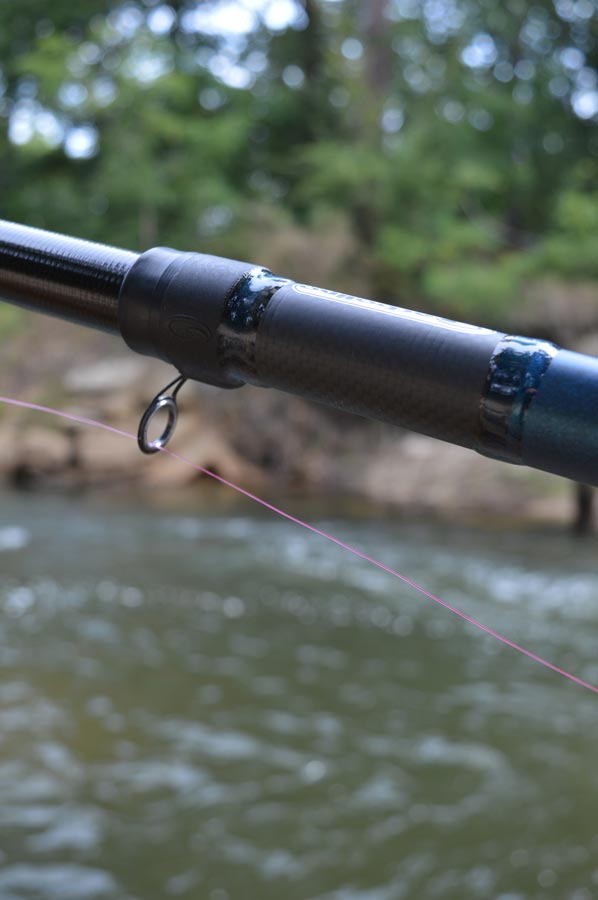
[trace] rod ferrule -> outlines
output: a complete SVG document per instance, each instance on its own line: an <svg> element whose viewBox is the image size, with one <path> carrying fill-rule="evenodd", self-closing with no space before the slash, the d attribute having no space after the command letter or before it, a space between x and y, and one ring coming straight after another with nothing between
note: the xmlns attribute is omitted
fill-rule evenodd
<svg viewBox="0 0 598 900"><path fill-rule="evenodd" d="M169 248L158 247L143 253L129 271L122 286L119 298L119 327L124 340L136 352L159 358L172 364L186 377L221 387L233 388L244 382L224 367L219 347L220 329L229 296L252 268L250 264L202 254L178 252Z"/></svg>

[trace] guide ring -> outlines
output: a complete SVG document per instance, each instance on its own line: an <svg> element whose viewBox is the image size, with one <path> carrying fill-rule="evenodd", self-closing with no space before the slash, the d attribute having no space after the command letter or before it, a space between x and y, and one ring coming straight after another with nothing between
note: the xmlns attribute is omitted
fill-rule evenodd
<svg viewBox="0 0 598 900"><path fill-rule="evenodd" d="M163 388L153 399L145 411L140 421L137 437L138 445L141 451L146 454L154 454L164 449L174 433L178 418L177 393L187 380L184 376L180 375ZM158 437L150 440L148 432L153 419L161 410L166 410L168 418L163 431ZM174 387L172 393L167 392Z"/></svg>

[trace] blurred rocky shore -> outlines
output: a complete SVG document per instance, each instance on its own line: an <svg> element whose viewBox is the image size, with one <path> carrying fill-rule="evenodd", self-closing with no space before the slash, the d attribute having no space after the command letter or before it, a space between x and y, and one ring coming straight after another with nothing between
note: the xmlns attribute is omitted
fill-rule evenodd
<svg viewBox="0 0 598 900"><path fill-rule="evenodd" d="M573 522L578 499L572 485L562 479L486 459L472 452L335 411L273 391L250 387L229 391L188 383L180 394L180 415L173 447L177 452L233 481L273 496L285 492L352 496L408 513L474 520L488 517L510 521ZM92 333L84 338L73 327L44 321L44 327L33 336L18 335L2 362L3 393L16 398L55 407L87 418L96 418L124 431L135 432L140 418L150 399L173 377L168 366L127 353L117 339ZM0 478L5 484L25 489L76 487L102 489L187 489L203 476L169 456L143 457L134 440L34 411L2 406L0 410Z"/></svg>

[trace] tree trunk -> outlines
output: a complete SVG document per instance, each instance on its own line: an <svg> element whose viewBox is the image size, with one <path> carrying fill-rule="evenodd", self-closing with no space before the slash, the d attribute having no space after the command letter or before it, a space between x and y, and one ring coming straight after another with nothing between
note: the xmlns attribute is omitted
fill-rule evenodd
<svg viewBox="0 0 598 900"><path fill-rule="evenodd" d="M383 100L392 82L393 72L393 53L389 37L389 22L385 15L388 0L369 0L362 4L363 28L363 38L366 50L366 75L370 93L377 104Z"/></svg>
<svg viewBox="0 0 598 900"><path fill-rule="evenodd" d="M575 491L576 513L573 525L573 529L575 534L582 536L588 535L593 531L594 521L594 491L592 487L584 484L576 484Z"/></svg>

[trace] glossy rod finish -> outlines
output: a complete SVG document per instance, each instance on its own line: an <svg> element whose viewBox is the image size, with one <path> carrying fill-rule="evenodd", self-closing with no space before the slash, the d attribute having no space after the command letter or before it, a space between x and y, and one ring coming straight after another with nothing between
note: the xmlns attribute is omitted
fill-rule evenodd
<svg viewBox="0 0 598 900"><path fill-rule="evenodd" d="M118 334L118 297L125 276L137 258L137 254L130 252L0 220L0 298L22 307L42 312L83 325Z"/></svg>

